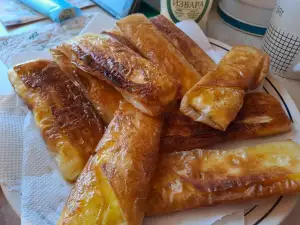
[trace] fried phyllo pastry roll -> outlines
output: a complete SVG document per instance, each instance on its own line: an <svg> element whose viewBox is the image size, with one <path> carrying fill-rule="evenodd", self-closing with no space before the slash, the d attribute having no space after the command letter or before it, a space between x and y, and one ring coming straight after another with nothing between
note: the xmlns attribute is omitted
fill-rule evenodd
<svg viewBox="0 0 300 225"><path fill-rule="evenodd" d="M181 83L181 95L185 94L190 88L200 80L201 76L196 70L185 58L163 35L144 15L140 14L133 14L122 19L116 22L118 27L126 38L135 46L144 57L148 59L152 62L156 64L166 72L172 76Z"/></svg>
<svg viewBox="0 0 300 225"><path fill-rule="evenodd" d="M220 130L225 131L227 127L236 116L239 111L242 107L245 94L244 90L240 88L230 87L218 87L212 86L208 87L204 86L201 86L197 84L184 96L181 102L180 109L181 112L195 121L200 122L207 125Z"/></svg>
<svg viewBox="0 0 300 225"><path fill-rule="evenodd" d="M161 155L158 167L152 181L151 189L149 194L146 215L157 215L206 206L261 198L298 192L300 191L300 146L292 141L284 141L258 145L249 147L244 147L228 150L197 150L173 153Z"/></svg>
<svg viewBox="0 0 300 225"><path fill-rule="evenodd" d="M114 28L108 31L104 31L101 33L106 34L112 37L124 45L128 47L134 51L140 54L141 55L142 55L136 47L132 44L131 43L128 39L125 38L123 33L122 33L118 27L114 27Z"/></svg>
<svg viewBox="0 0 300 225"><path fill-rule="evenodd" d="M78 86L88 99L91 101L105 123L108 124L112 119L116 110L118 109L120 101L124 99L122 96L113 86L109 84L104 80L99 79L75 66L71 62L66 55L61 52L54 49L52 52L53 57L60 67L70 78L76 86Z"/></svg>
<svg viewBox="0 0 300 225"><path fill-rule="evenodd" d="M278 101L271 95L258 92L246 94L242 108L233 122L229 126L225 132L210 127L204 124L196 122L178 111L168 113L165 118L164 127L162 133L160 147L160 151L164 153L168 152L185 151L198 148L202 148L223 141L230 140L247 139L283 133L288 132L291 128L291 122Z"/></svg>
<svg viewBox="0 0 300 225"><path fill-rule="evenodd" d="M96 35L91 34L78 37L53 49L52 52L54 55L63 54L68 58L71 63L80 69L92 75L98 79L104 80L115 87L122 95L127 100L140 110L149 115L156 116L163 112L173 102L176 97L178 88L178 83L173 77L161 70L154 64L139 55L128 47L122 44L116 39L106 34Z"/></svg>
<svg viewBox="0 0 300 225"><path fill-rule="evenodd" d="M160 15L149 19L161 33L162 32L167 39L179 50L186 59L197 71L202 77L206 75L209 71L211 71L216 68L216 64L214 62L195 42L172 22L162 15Z"/></svg>
<svg viewBox="0 0 300 225"><path fill-rule="evenodd" d="M224 135L226 140L237 139L246 139L271 135L283 133L290 131L292 124L290 120L286 114L279 101L269 94L258 92L254 93L248 93L244 99L244 103L242 108L235 119L232 123L228 128Z"/></svg>
<svg viewBox="0 0 300 225"><path fill-rule="evenodd" d="M84 167L90 156L94 151L104 131L104 124L96 110L90 102L84 97L79 88L74 85L66 74L62 72L57 64L53 62L45 60L35 60L14 66L9 72L9 78L15 90L27 105L30 110L32 110L36 124L39 128L48 147L52 152L62 174L65 179L71 181L75 180Z"/></svg>
<svg viewBox="0 0 300 225"><path fill-rule="evenodd" d="M194 120L205 124L219 130L226 130L229 124L233 121L243 104L244 97L246 89L254 89L259 85L267 74L269 69L269 57L264 53L254 48L246 46L237 46L232 48L229 52L221 61L217 68L206 75L191 89L186 93L181 102L180 111Z"/></svg>
<svg viewBox="0 0 300 225"><path fill-rule="evenodd" d="M119 225L124 224L137 225L142 223L146 207L150 180L155 169L157 160L162 120L144 114L135 108L130 103L121 102L120 107L117 111L114 118L109 125L102 139L97 147L97 154L91 157L82 173L73 188L64 208L58 223L59 225L76 224L90 224Z"/></svg>

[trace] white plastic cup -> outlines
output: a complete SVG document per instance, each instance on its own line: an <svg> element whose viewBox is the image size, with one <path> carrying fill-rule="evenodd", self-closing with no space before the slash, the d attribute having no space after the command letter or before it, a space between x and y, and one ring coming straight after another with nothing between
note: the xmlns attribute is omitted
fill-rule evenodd
<svg viewBox="0 0 300 225"><path fill-rule="evenodd" d="M271 73L287 78L295 79L300 80L300 12L300 0L277 0L277 3L274 9L270 22L269 26L266 33L263 38L262 47L265 52L269 54L271 59L270 68Z"/></svg>

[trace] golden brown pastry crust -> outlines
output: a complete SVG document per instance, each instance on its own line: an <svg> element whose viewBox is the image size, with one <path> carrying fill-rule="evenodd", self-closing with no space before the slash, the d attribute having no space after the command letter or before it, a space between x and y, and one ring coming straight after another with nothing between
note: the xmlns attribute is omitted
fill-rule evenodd
<svg viewBox="0 0 300 225"><path fill-rule="evenodd" d="M52 51L52 55L55 60L60 67L70 78L76 86L78 86L85 95L94 106L97 110L103 120L107 124L109 124L113 117L116 110L118 109L120 101L124 99L122 96L113 86L109 84L104 80L99 79L88 73L84 71L72 64L68 57L60 51L54 49L50 51Z"/></svg>
<svg viewBox="0 0 300 225"><path fill-rule="evenodd" d="M77 82L82 84L82 90L86 90L85 91L87 98L91 101L103 120L107 126L113 118L115 111L118 109L120 101L124 99L120 93L112 86L105 81L98 79L87 73L79 69L77 69L75 73L76 74L74 78Z"/></svg>
<svg viewBox="0 0 300 225"><path fill-rule="evenodd" d="M224 57L214 71L208 74L199 81L197 85L206 86L231 87L236 87L244 89L244 90L257 88L262 81L269 72L269 56L261 51L255 48L248 46L234 46Z"/></svg>
<svg viewBox="0 0 300 225"><path fill-rule="evenodd" d="M128 103L122 102L113 119L98 146L96 155L90 159L74 187L65 206L58 224L118 224L129 224L136 225L141 224L144 215L149 187L149 182L155 169L158 153L160 134L162 126L162 120L145 115ZM116 221L109 223L112 220Z"/></svg>
<svg viewBox="0 0 300 225"><path fill-rule="evenodd" d="M148 204L147 215L159 215L179 211L205 206L242 201L298 192L300 191L300 146L294 142L290 141L263 144L251 147L245 147L228 150L197 150L167 154L162 155L157 169L153 179L152 186L148 199Z"/></svg>
<svg viewBox="0 0 300 225"><path fill-rule="evenodd" d="M137 53L141 56L143 55L139 52L138 48L136 48L133 44L132 45L130 41L126 39L121 31L116 27L111 30L102 32L104 34L106 34L110 36L118 41L122 44L128 47Z"/></svg>
<svg viewBox="0 0 300 225"><path fill-rule="evenodd" d="M92 154L104 131L104 125L100 117L95 109L89 101L85 98L81 92L61 70L57 64L53 62L45 60L35 60L14 66L9 73L9 78L17 93L24 101L33 113L37 125L40 129L44 139L48 147L52 151L64 178L70 181L75 180L82 170L90 155Z"/></svg>
<svg viewBox="0 0 300 225"><path fill-rule="evenodd" d="M233 121L243 104L243 99L245 94L245 90L249 89L253 89L257 87L267 74L269 62L269 57L264 53L252 47L244 46L234 46L225 56L215 70L211 71L205 76L191 89L186 93L181 102L180 111L194 120L205 124L217 129L225 131L230 123Z"/></svg>
<svg viewBox="0 0 300 225"><path fill-rule="evenodd" d="M103 34L101 35L86 35L82 36L63 44L52 50L53 54L64 54L75 66L99 79L105 80L112 85L122 94L124 98L130 102L136 107L145 113L152 116L156 116L160 114L172 104L177 94L177 90L178 86L177 81L149 61L143 58L138 54L108 35Z"/></svg>
<svg viewBox="0 0 300 225"><path fill-rule="evenodd" d="M197 71L203 78L206 74L216 68L216 64L191 38L182 31L172 22L162 15L150 18L151 23L154 24L157 29L164 34L164 35L182 54L186 59Z"/></svg>
<svg viewBox="0 0 300 225"><path fill-rule="evenodd" d="M196 122L178 111L174 111L166 114L165 121L160 144L160 151L165 153L169 152L186 151L198 148L202 148L219 142L240 139L247 139L283 133L288 132L291 128L291 122L278 101L271 95L258 92L246 94L243 106L234 121L229 126L225 132L210 127L204 124Z"/></svg>
<svg viewBox="0 0 300 225"><path fill-rule="evenodd" d="M146 58L157 65L181 83L181 95L185 94L190 88L200 80L201 76L196 70L184 57L163 35L144 15L140 14L135 14L126 17L116 22L117 26L123 34L139 51Z"/></svg>
<svg viewBox="0 0 300 225"><path fill-rule="evenodd" d="M225 131L230 123L233 121L241 108L242 107L245 94L245 92L242 88L228 87L202 86L197 84L189 91L188 91L181 101L180 108L181 112L195 121L200 122L207 125L219 130Z"/></svg>

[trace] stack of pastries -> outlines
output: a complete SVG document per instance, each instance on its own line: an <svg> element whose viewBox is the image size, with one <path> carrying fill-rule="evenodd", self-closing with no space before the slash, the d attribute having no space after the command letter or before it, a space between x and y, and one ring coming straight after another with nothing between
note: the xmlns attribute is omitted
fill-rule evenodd
<svg viewBox="0 0 300 225"><path fill-rule="evenodd" d="M247 89L254 89L261 84L268 72L269 62L268 56L259 50L248 46L235 46L217 65L186 35L165 17L159 16L149 20L141 14L134 14L118 21L115 28L97 35L89 34L77 37L51 49L53 61L37 59L14 66L9 72L9 78L16 91L32 111L36 122L65 179L75 183L58 222L59 225L103 224L109 225L120 224L137 225L142 223L144 216L160 215L205 206L291 193L300 192L300 145L290 140L234 149L220 150L209 150L210 146L216 143L234 140L255 138L284 133L290 131L291 123L278 101L269 94L261 93L247 93Z"/></svg>

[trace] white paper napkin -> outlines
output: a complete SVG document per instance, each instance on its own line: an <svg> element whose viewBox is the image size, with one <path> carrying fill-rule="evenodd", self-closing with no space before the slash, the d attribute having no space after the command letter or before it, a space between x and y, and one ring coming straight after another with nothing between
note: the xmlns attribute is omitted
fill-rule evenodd
<svg viewBox="0 0 300 225"><path fill-rule="evenodd" d="M0 156L0 183L7 185L11 189L18 190L21 182L22 163L23 149L23 129L22 129L25 116L25 112L26 108L24 108L23 104L20 100L16 95L17 94L11 93L13 94L0 95Z"/></svg>
<svg viewBox="0 0 300 225"><path fill-rule="evenodd" d="M21 219L21 223L25 225L50 225L55 224L58 219L64 205L65 200L71 189L71 185L66 182L59 173L58 169L45 144L39 130L36 126L32 113L30 111L26 117L24 125L24 139L23 143L24 149L24 153L22 175L22 192L21 211L22 215Z"/></svg>

